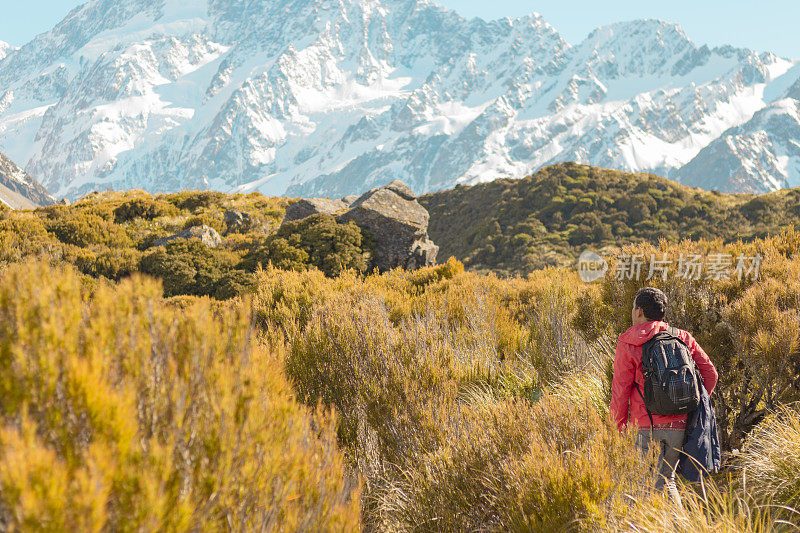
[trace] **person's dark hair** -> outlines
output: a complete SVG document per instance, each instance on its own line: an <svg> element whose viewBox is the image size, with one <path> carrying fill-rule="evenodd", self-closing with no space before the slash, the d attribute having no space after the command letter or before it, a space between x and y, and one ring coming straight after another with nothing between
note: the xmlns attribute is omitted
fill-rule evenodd
<svg viewBox="0 0 800 533"><path fill-rule="evenodd" d="M642 309L644 316L649 320L663 320L667 307L668 300L666 295L659 289L652 287L646 287L639 290L636 295L634 301L634 307Z"/></svg>

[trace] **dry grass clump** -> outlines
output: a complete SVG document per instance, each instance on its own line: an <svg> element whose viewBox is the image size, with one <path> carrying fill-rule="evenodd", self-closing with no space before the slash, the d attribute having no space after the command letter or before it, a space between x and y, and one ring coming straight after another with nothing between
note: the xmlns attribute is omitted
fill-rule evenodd
<svg viewBox="0 0 800 533"><path fill-rule="evenodd" d="M756 533L789 532L797 530L800 516L796 511L777 508L747 493L729 486L721 487L709 481L702 489L683 487L681 491L682 499L682 507L678 508L664 495L654 495L636 502L623 517L615 517L609 521L608 530L623 532L708 533Z"/></svg>
<svg viewBox="0 0 800 533"><path fill-rule="evenodd" d="M388 531L521 530L596 528L605 523L605 508L623 505L623 491L640 491L645 468L629 440L620 436L607 422L605 377L609 360L608 346L586 343L570 324L576 295L568 289L569 277L546 285L535 279L506 281L466 274L453 265L441 267L454 274L441 276L428 272L330 280L305 273L265 280L269 292L258 292L256 302L291 303L266 310L296 319L288 329L297 332L287 357L286 370L303 401L333 406L339 416L338 440L365 478L365 522L375 529ZM570 386L576 379L592 387Z"/></svg>
<svg viewBox="0 0 800 533"><path fill-rule="evenodd" d="M209 302L200 300L179 310L162 304L160 285L138 277L88 291L74 271L51 268L40 263L26 263L4 269L0 283L0 524L11 530L83 531L288 530L353 530L360 524L358 483L345 476L342 457L336 448L334 422L320 412L310 414L294 402L277 358L254 344L250 316L233 306L212 311Z"/></svg>
<svg viewBox="0 0 800 533"><path fill-rule="evenodd" d="M378 529L392 531L530 531L595 530L605 527L608 509L625 506L625 491L640 493L649 466L632 449L632 440L618 434L590 405L545 394L536 404L520 399L495 397L484 393L462 403L451 405L442 429L446 436L438 447L425 451L407 463L397 477L383 479L376 496L375 511Z"/></svg>
<svg viewBox="0 0 800 533"><path fill-rule="evenodd" d="M776 414L757 426L748 438L746 445L740 458L743 479L749 492L758 496L761 500L800 510L800 409L797 405L781 407Z"/></svg>

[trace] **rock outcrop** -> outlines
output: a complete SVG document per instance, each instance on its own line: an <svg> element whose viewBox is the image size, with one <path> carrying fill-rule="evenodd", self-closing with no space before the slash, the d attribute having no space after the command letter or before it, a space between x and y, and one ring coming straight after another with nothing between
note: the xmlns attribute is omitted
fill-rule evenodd
<svg viewBox="0 0 800 533"><path fill-rule="evenodd" d="M359 197L358 195L347 195L340 199L348 206L352 205Z"/></svg>
<svg viewBox="0 0 800 533"><path fill-rule="evenodd" d="M225 234L236 233L245 233L253 226L253 221L249 213L246 213L234 210L227 210L224 214L224 219L226 227L225 230Z"/></svg>
<svg viewBox="0 0 800 533"><path fill-rule="evenodd" d="M427 232L429 217L428 212L416 201L416 197L409 187L397 179L386 186L370 190L353 203L349 210L337 218L341 222L352 221L373 237L375 246L373 260L374 266L383 271L398 267L414 269L434 264L438 248L428 239Z"/></svg>
<svg viewBox="0 0 800 533"><path fill-rule="evenodd" d="M178 239L198 239L209 248L215 248L222 243L222 239L217 230L205 225L195 226L186 229L173 235L156 240L153 244L154 247L163 246L172 241Z"/></svg>
<svg viewBox="0 0 800 533"><path fill-rule="evenodd" d="M297 206L292 212L288 208L285 222L295 220L318 213L333 214L349 206L349 209L337 217L337 221L341 223L352 221L365 233L372 237L374 245L372 267L376 267L381 271L399 267L411 270L435 264L438 247L429 238L427 232L429 217L427 210L419 204L413 191L402 181L396 180L384 186L372 189L358 198L346 197L340 200L332 200L315 198L298 201L289 207Z"/></svg>
<svg viewBox="0 0 800 533"><path fill-rule="evenodd" d="M289 222L305 218L315 214L326 214L333 215L347 208L349 204L342 200L338 200L325 198L308 198L301 199L289 205L286 209L285 217L283 222Z"/></svg>

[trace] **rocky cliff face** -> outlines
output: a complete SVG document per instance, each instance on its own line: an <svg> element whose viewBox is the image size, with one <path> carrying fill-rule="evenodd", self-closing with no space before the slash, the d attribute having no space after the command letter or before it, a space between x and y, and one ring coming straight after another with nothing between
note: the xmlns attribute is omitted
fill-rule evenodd
<svg viewBox="0 0 800 533"><path fill-rule="evenodd" d="M56 195L74 197L95 189L136 187L154 191L207 188L305 196L341 196L360 193L398 177L420 192L505 177L519 177L552 162L570 160L602 166L690 177L693 172L674 173L707 148L745 169L736 178L741 189L764 186L764 175L773 173L768 161L740 151L724 153L711 146L721 136L756 119L756 114L782 99L777 87L790 87L800 76L792 61L737 48L696 46L677 26L650 19L602 27L573 47L538 15L493 21L472 20L425 0L90 0L46 33L0 59L0 147ZM770 188L795 179L798 171L791 164ZM776 130L769 142L787 146L798 139L779 137ZM782 158L784 148L757 147ZM727 179L722 175L706 185L715 187Z"/></svg>
<svg viewBox="0 0 800 533"><path fill-rule="evenodd" d="M0 152L0 202L14 209L31 209L52 204L54 200L42 186L4 155Z"/></svg>

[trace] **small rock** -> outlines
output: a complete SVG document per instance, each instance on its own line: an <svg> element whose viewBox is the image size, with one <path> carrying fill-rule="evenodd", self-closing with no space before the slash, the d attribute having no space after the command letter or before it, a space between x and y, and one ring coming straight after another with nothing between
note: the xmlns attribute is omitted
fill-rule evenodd
<svg viewBox="0 0 800 533"><path fill-rule="evenodd" d="M405 267L407 269L413 270L419 268L435 266L439 248L426 234L421 240L417 241L412 245L412 250Z"/></svg>
<svg viewBox="0 0 800 533"><path fill-rule="evenodd" d="M252 226L252 220L249 214L233 210L227 210L224 214L224 218L226 226L225 234L236 233L246 233Z"/></svg>
<svg viewBox="0 0 800 533"><path fill-rule="evenodd" d="M411 201L416 200L416 196L412 189L406 184L400 180L394 180L382 188L394 192L404 199Z"/></svg>
<svg viewBox="0 0 800 533"><path fill-rule="evenodd" d="M342 198L341 197L341 201L345 203L348 206L352 205L354 202L358 200L359 196L355 195L349 195Z"/></svg>
<svg viewBox="0 0 800 533"><path fill-rule="evenodd" d="M222 243L222 239L217 230L205 225L194 226L172 235L157 240L153 243L153 247L165 245L170 242L177 239L198 239L209 248L216 248Z"/></svg>
<svg viewBox="0 0 800 533"><path fill-rule="evenodd" d="M306 199L301 199L289 205L286 209L285 217L283 222L288 222L302 219L315 214L327 214L332 215L348 207L346 203L341 200L330 199L326 198L310 198Z"/></svg>

